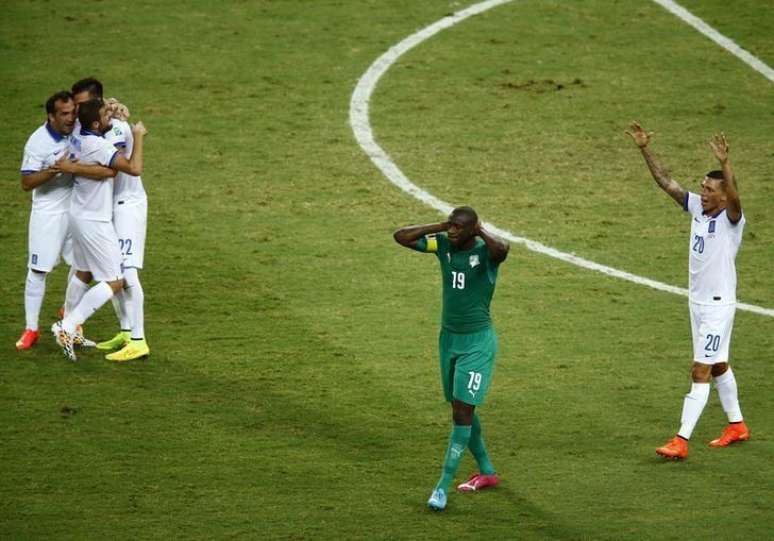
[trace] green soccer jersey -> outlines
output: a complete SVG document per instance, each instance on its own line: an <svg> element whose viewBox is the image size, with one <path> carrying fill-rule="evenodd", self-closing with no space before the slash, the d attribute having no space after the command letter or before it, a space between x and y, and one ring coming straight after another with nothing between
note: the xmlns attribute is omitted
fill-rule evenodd
<svg viewBox="0 0 774 541"><path fill-rule="evenodd" d="M444 233L420 239L416 247L418 251L435 253L440 263L443 287L443 299L442 328L455 333L472 333L491 327L490 306L495 287L499 264L491 261L487 247L483 240L476 238L473 248L466 250L459 250L453 247Z"/></svg>

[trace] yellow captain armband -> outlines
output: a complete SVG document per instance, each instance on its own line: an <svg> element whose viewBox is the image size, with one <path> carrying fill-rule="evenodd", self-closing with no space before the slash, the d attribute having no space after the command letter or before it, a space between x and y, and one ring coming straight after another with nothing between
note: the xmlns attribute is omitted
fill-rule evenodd
<svg viewBox="0 0 774 541"><path fill-rule="evenodd" d="M426 236L426 252L433 253L437 253L438 245L436 235Z"/></svg>

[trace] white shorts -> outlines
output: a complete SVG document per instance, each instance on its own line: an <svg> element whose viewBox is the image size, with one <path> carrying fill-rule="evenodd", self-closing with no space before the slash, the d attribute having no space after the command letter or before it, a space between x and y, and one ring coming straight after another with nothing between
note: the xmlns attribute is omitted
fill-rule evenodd
<svg viewBox="0 0 774 541"><path fill-rule="evenodd" d="M73 229L74 245L74 265L77 270L90 272L96 281L115 281L123 278L121 266L122 258L117 237L112 223L72 218L71 223Z"/></svg>
<svg viewBox="0 0 774 541"><path fill-rule="evenodd" d="M58 264L61 256L67 264L72 264L72 238L70 234L69 213L65 212L56 214L41 213L33 210L30 216L28 235L28 249L29 253L28 268L38 271L49 272Z"/></svg>
<svg viewBox="0 0 774 541"><path fill-rule="evenodd" d="M731 337L736 308L736 304L720 305L704 305L689 303L689 307L693 341L694 361L700 363L710 365L719 363L728 362Z"/></svg>
<svg viewBox="0 0 774 541"><path fill-rule="evenodd" d="M147 224L147 201L114 206L113 221L119 244L119 248L123 257L123 268L143 268Z"/></svg>

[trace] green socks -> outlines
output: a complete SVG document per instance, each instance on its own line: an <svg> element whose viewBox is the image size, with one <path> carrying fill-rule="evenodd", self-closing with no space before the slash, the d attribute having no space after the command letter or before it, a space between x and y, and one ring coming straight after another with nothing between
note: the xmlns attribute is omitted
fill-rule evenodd
<svg viewBox="0 0 774 541"><path fill-rule="evenodd" d="M465 450L471 440L471 426L453 425L450 439L444 461L442 474L435 488L440 489L448 493L449 486L453 480Z"/></svg>
<svg viewBox="0 0 774 541"><path fill-rule="evenodd" d="M478 464L480 473L484 475L492 475L496 472L487 453L482 435L480 419L477 413L475 413L472 422L470 438L468 446L475 459Z"/></svg>

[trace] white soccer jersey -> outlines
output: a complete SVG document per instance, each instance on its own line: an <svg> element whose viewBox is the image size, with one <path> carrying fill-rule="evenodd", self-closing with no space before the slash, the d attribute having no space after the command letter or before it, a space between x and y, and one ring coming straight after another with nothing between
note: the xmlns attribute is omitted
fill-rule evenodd
<svg viewBox="0 0 774 541"><path fill-rule="evenodd" d="M746 222L744 214L736 224L731 222L725 209L714 216L703 215L700 195L688 192L684 202L684 209L692 215L689 249L689 300L695 304L723 305L736 303L736 287L737 281L735 263L735 259L742 240L742 233Z"/></svg>
<svg viewBox="0 0 774 541"><path fill-rule="evenodd" d="M133 176L119 171L115 178L113 197L114 205L130 205L145 201L147 198L140 176ZM109 141L129 159L133 150L133 135L129 123L118 119L111 120L111 129L105 134L105 138Z"/></svg>
<svg viewBox="0 0 774 541"><path fill-rule="evenodd" d="M71 214L74 218L108 222L112 221L113 197L113 177L98 181L75 175L70 208ZM101 165L109 167L118 153L117 149L105 138L92 132L81 129L72 139L72 147L77 158L83 165Z"/></svg>
<svg viewBox="0 0 774 541"><path fill-rule="evenodd" d="M36 130L29 138L25 146L22 163L20 168L23 175L36 173L48 168L67 153L70 143L70 137L61 135L52 129L46 122ZM33 189L32 200L32 211L55 214L67 212L69 208L73 181L72 175L65 173L57 175L47 182Z"/></svg>

